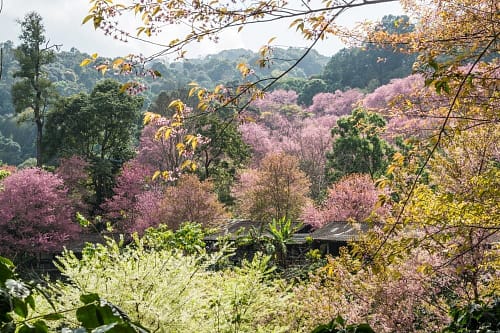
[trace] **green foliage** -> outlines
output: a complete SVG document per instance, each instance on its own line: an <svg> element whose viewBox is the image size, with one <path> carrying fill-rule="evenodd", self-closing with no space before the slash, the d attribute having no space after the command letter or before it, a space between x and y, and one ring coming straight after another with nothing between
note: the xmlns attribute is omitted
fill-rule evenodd
<svg viewBox="0 0 500 333"><path fill-rule="evenodd" d="M123 162L133 157L133 149L132 144L136 133L143 101L142 97L132 96L122 92L120 83L112 80L103 80L97 84L89 95L82 93L69 97L60 99L54 110L50 112L47 118L45 141L47 148L47 158L68 157L74 155L82 156L91 163L90 169L95 196L93 204L95 208L102 203L104 199L111 196L115 176Z"/></svg>
<svg viewBox="0 0 500 333"><path fill-rule="evenodd" d="M14 75L20 79L12 85L12 99L16 113L20 114L24 113L28 109L31 111L27 117L20 120L30 120L36 124L37 133L36 148L37 167L42 167L42 134L46 113L53 96L53 91L51 88L51 81L46 78L43 72L45 65L54 61L54 54L50 47L46 42L44 34L45 30L43 25L41 16L35 12L29 12L20 23L22 32L19 37L22 42L15 52L15 58L18 60L20 68Z"/></svg>
<svg viewBox="0 0 500 333"><path fill-rule="evenodd" d="M267 225L266 231L270 234L265 238L268 238L270 242L274 247L275 251L275 255L277 263L284 267L286 266L287 244L291 239L293 234L299 230L303 226L300 224L293 224L291 219L284 217L277 219L273 218L271 222Z"/></svg>
<svg viewBox="0 0 500 333"><path fill-rule="evenodd" d="M126 314L118 307L102 299L96 294L82 294L79 299L85 304L76 310L76 317L84 328L93 332L126 333L145 333L149 331L139 324L131 322Z"/></svg>
<svg viewBox="0 0 500 333"><path fill-rule="evenodd" d="M236 173L250 157L250 150L249 145L245 144L231 114L226 115L221 112L214 114L205 115L198 118L195 125L197 129L198 133L209 140L208 144L202 145L197 148L201 157L200 163L201 167L198 172L201 180L212 178L214 182L216 192L221 202L226 203L232 203L233 199L230 192L233 184Z"/></svg>
<svg viewBox="0 0 500 333"><path fill-rule="evenodd" d="M327 153L327 176L330 181L334 182L346 175L354 173L362 173L369 174L373 179L384 173L392 153L392 149L388 143L380 137L385 125L384 119L378 114L366 111L362 108L354 109L350 116L340 118L337 122L337 127L332 129L332 135L334 139L333 147L331 152Z"/></svg>
<svg viewBox="0 0 500 333"><path fill-rule="evenodd" d="M20 117L12 115L6 115L4 116L0 116L0 131L3 137L0 141L4 141L1 145L5 148L0 150L0 159L5 163L12 165L16 165L29 158L35 156L35 150L36 130L29 122L19 123ZM17 147L18 144L19 150Z"/></svg>
<svg viewBox="0 0 500 333"><path fill-rule="evenodd" d="M500 299L498 296L489 302L484 302L472 303L462 307L453 307L450 314L452 318L452 323L441 332L445 333L479 333L500 332Z"/></svg>
<svg viewBox="0 0 500 333"><path fill-rule="evenodd" d="M152 227L145 230L142 240L144 245L158 251L165 250L173 250L175 249L180 250L187 254L195 254L204 253L205 245L204 238L207 232L202 228L201 224L195 223L184 223L175 231L171 229L167 226L162 224L155 228Z"/></svg>
<svg viewBox="0 0 500 333"><path fill-rule="evenodd" d="M120 92L121 83L111 80L105 80L98 83L89 95L83 93L62 99L58 103L55 109L48 115L46 132L47 154L51 157L57 157L77 155L83 156L89 159L99 158L110 159L123 159L131 156L130 145L136 132L138 120L140 116L139 112L144 99Z"/></svg>
<svg viewBox="0 0 500 333"><path fill-rule="evenodd" d="M388 83L393 78L399 78L407 76L412 73L412 66L416 57L399 51L395 52L392 47L375 46L372 44L366 44L361 47L345 48L336 53L324 68L321 78L327 83L329 91L334 91L338 89L343 90L350 88L357 88L371 90ZM402 34L413 30L413 26L409 22L408 16L398 16L388 15L383 17L379 29L394 34Z"/></svg>
<svg viewBox="0 0 500 333"><path fill-rule="evenodd" d="M19 170L20 169L23 169L28 168L35 167L37 163L36 158L29 158L27 159L18 165Z"/></svg>
<svg viewBox="0 0 500 333"><path fill-rule="evenodd" d="M7 163L16 165L20 162L19 157L21 153L21 146L11 138L3 136L2 132L0 130L0 161L3 161Z"/></svg>
<svg viewBox="0 0 500 333"><path fill-rule="evenodd" d="M315 95L319 93L327 91L327 85L325 81L321 79L316 78L307 81L304 85L299 93L298 103L302 105L309 106L312 104L312 100Z"/></svg>

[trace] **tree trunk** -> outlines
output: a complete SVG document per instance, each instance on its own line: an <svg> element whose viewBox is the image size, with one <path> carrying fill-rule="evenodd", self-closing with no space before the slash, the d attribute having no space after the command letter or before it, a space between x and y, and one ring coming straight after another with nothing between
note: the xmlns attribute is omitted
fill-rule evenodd
<svg viewBox="0 0 500 333"><path fill-rule="evenodd" d="M42 161L42 143L43 125L43 121L40 119L36 119L35 121L37 129L36 148L36 166L40 168L41 168L43 164Z"/></svg>

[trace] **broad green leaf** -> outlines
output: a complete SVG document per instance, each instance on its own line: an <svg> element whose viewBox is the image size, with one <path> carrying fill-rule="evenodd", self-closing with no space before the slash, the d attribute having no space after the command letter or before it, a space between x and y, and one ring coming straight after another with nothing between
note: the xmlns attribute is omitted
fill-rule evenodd
<svg viewBox="0 0 500 333"><path fill-rule="evenodd" d="M30 306L30 308L34 310L35 308L35 301L32 295L29 295L25 300L26 304Z"/></svg>
<svg viewBox="0 0 500 333"><path fill-rule="evenodd" d="M77 319L82 325L88 329L92 329L100 326L104 323L101 317L97 315L98 311L97 307L93 304L89 304L81 307L77 309L76 314Z"/></svg>
<svg viewBox="0 0 500 333"><path fill-rule="evenodd" d="M13 298L13 311L18 315L23 318L26 318L28 314L28 309L27 304L23 301L17 298Z"/></svg>
<svg viewBox="0 0 500 333"><path fill-rule="evenodd" d="M99 301L100 298L99 298L98 294L94 293L90 293L92 294L84 294L80 296L80 300L85 304L87 304Z"/></svg>
<svg viewBox="0 0 500 333"><path fill-rule="evenodd" d="M21 326L17 331L19 333L48 333L49 331L47 326L45 322L40 320L39 320L32 324L26 323Z"/></svg>
<svg viewBox="0 0 500 333"><path fill-rule="evenodd" d="M14 266L12 262L8 259L0 256L0 285L5 283L6 280L12 278L14 274L12 270Z"/></svg>

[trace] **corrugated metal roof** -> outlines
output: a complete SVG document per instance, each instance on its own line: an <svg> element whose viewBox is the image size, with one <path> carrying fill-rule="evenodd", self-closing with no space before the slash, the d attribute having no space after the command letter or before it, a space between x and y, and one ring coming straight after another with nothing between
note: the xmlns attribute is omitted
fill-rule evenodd
<svg viewBox="0 0 500 333"><path fill-rule="evenodd" d="M302 230L292 235L289 243L301 244L306 242L306 238L309 237L313 240L326 241L343 241L356 240L360 233L366 232L370 227L370 225L366 223L354 223L343 221L333 221L316 230L311 233L305 232ZM232 220L219 228L219 231L204 238L207 241L216 241L221 237L226 237L232 241L236 240L240 237L249 236L251 231L253 230L262 235L267 234L266 228L267 224L263 222L259 222L248 220Z"/></svg>
<svg viewBox="0 0 500 333"><path fill-rule="evenodd" d="M336 241L345 241L356 240L360 233L366 232L370 227L368 223L354 223L343 221L333 221L316 230L310 235L313 240Z"/></svg>

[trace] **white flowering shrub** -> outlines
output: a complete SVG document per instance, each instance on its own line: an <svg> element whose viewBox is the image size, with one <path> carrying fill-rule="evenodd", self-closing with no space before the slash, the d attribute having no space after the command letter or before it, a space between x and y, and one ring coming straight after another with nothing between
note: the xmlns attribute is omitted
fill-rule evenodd
<svg viewBox="0 0 500 333"><path fill-rule="evenodd" d="M112 240L106 245L87 246L80 260L71 252L66 251L59 259L59 268L68 281L52 284L53 299L55 306L64 309L69 309L79 302L78 295L85 293L97 293L101 298L114 304L130 316L132 320L156 332L286 332L288 327L280 321L280 313L286 310L286 303L290 292L282 282L270 278L269 274L268 257L256 255L253 261L244 263L240 268L211 269L224 257L223 253L186 255L176 250L152 250L139 240L130 246L122 247ZM64 321L70 322L73 320L71 312L66 312Z"/></svg>

